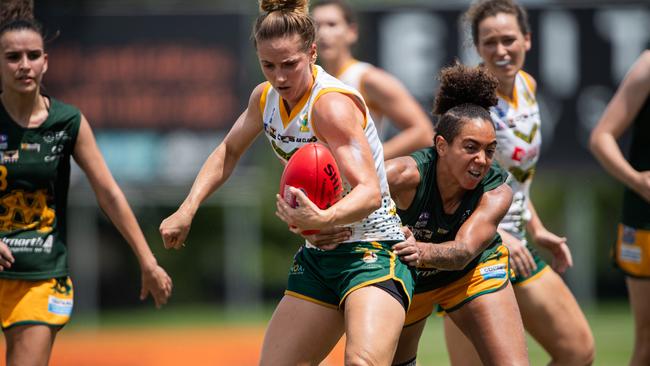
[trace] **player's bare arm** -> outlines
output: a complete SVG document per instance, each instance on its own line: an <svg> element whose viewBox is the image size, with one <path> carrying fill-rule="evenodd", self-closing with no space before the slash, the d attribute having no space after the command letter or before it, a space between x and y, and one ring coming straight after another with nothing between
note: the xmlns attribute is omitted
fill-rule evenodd
<svg viewBox="0 0 650 366"><path fill-rule="evenodd" d="M379 109L381 115L388 117L400 132L389 140L383 143L384 151L384 156L386 160L405 155L412 151L432 145L434 133L431 121L414 98L409 93L401 82L391 75L378 68L372 68L363 75L362 84L364 93L373 108Z"/></svg>
<svg viewBox="0 0 650 366"><path fill-rule="evenodd" d="M498 224L507 212L512 200L512 193L510 188L507 184L503 184L497 188L484 194L476 209L461 227L453 241L437 244L417 242L420 249L420 267L430 267L445 270L459 270L463 268L490 244L496 232Z"/></svg>
<svg viewBox="0 0 650 366"><path fill-rule="evenodd" d="M264 84L260 84L255 88L250 97L247 109L241 114L222 142L211 154L203 165L195 180L187 197L176 212L164 220L159 228L165 248L179 249L185 245L185 241L189 232L193 218L200 205L206 198L220 187L230 176L241 156L250 146L254 140L262 131L261 113L259 104Z"/></svg>
<svg viewBox="0 0 650 366"><path fill-rule="evenodd" d="M361 220L380 207L381 201L380 187L371 152L363 130L364 116L361 110L350 97L339 93L327 93L322 96L313 107L312 116L312 122L317 136L328 145L337 162L340 172L353 188L350 193L333 206L326 210L323 227L346 224Z"/></svg>
<svg viewBox="0 0 650 366"><path fill-rule="evenodd" d="M590 140L590 147L592 152L609 173L650 202L650 171L640 172L634 169L625 158L616 140L629 128L633 120L650 93L650 51L646 50L629 71L615 95L608 105L603 115L592 132Z"/></svg>

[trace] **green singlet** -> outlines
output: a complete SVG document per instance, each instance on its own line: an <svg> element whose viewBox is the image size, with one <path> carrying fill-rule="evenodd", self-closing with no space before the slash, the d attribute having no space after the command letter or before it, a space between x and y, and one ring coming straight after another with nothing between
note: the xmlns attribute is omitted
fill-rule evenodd
<svg viewBox="0 0 650 366"><path fill-rule="evenodd" d="M407 210L397 210L403 224L409 227L418 241L431 243L435 244L453 240L461 226L474 211L478 204L484 192L495 189L506 181L507 173L494 162L486 175L474 190L466 192L457 210L451 215L445 214L436 181L436 162L438 157L434 146L414 152L411 156L416 162L421 177L415 196L411 205ZM491 255L501 242L500 236L496 233L494 238L486 250L469 263L464 269L457 271L442 271L435 269L418 269L417 274L415 293L426 292L446 285L462 277L477 266L483 257Z"/></svg>
<svg viewBox="0 0 650 366"><path fill-rule="evenodd" d="M648 98L637 115L633 123L632 140L629 152L629 162L632 167L638 171L646 171L650 170L650 98ZM626 187L624 192L622 222L624 225L638 229L650 230L650 204L632 190Z"/></svg>
<svg viewBox="0 0 650 366"><path fill-rule="evenodd" d="M48 118L39 126L34 128L24 128L14 122L0 102L0 239L9 246L15 259L13 267L0 272L0 278L31 280L38 280L68 276L66 238L66 217L67 199L70 176L70 157L73 152L80 126L81 112L76 108L49 97L50 105Z"/></svg>

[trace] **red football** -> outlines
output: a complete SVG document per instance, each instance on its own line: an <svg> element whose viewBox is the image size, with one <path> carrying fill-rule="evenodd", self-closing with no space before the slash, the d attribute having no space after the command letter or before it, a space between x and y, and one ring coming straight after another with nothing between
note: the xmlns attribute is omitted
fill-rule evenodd
<svg viewBox="0 0 650 366"><path fill-rule="evenodd" d="M320 209L326 209L338 201L341 197L343 189L342 183L339 171L335 160L329 149L323 145L315 143L309 143L297 150L289 160L282 175L280 185L280 195L294 208L296 204L295 198L286 187L290 186L301 189L311 201L315 203ZM314 234L318 230L307 230L302 233L308 235Z"/></svg>

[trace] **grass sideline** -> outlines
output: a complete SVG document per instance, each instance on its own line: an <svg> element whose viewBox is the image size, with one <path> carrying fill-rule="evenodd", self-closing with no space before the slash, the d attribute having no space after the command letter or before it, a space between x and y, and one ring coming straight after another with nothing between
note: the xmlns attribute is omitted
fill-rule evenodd
<svg viewBox="0 0 650 366"><path fill-rule="evenodd" d="M255 310L246 309L228 310L214 306L199 305L195 306L171 306L158 311L151 308L143 308L103 312L97 317L82 314L73 317L73 321L64 329L63 333L73 335L95 330L98 333L133 329L135 334L150 329L162 332L179 330L187 334L208 334L223 329L241 329L241 334L248 334L245 329L250 329L259 338L271 315L273 307L271 306ZM633 326L632 317L627 303L603 303L586 310L587 318L593 330L596 341L596 356L595 365L623 365L628 363L633 345ZM440 366L449 365L442 330L442 318L430 317L424 332L418 355L418 366ZM531 365L546 365L549 361L548 357L538 344L529 338L529 350Z"/></svg>

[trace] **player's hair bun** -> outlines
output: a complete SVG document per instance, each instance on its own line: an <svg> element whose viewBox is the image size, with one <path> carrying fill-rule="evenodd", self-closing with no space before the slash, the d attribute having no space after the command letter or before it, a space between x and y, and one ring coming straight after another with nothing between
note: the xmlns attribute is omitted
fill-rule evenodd
<svg viewBox="0 0 650 366"><path fill-rule="evenodd" d="M470 67L457 63L452 66L446 67L441 70L439 78L440 82L439 92L435 100L433 113L437 115L441 115L454 107L465 104L474 104L487 109L497 104L496 88L498 85L498 81L484 66Z"/></svg>
<svg viewBox="0 0 650 366"><path fill-rule="evenodd" d="M33 2L30 0L2 0L0 3L0 24L5 24L17 20L30 21L34 21L33 8Z"/></svg>
<svg viewBox="0 0 650 366"><path fill-rule="evenodd" d="M298 12L302 13L307 14L309 10L309 0L260 0L260 10L263 12L270 13L276 11Z"/></svg>

